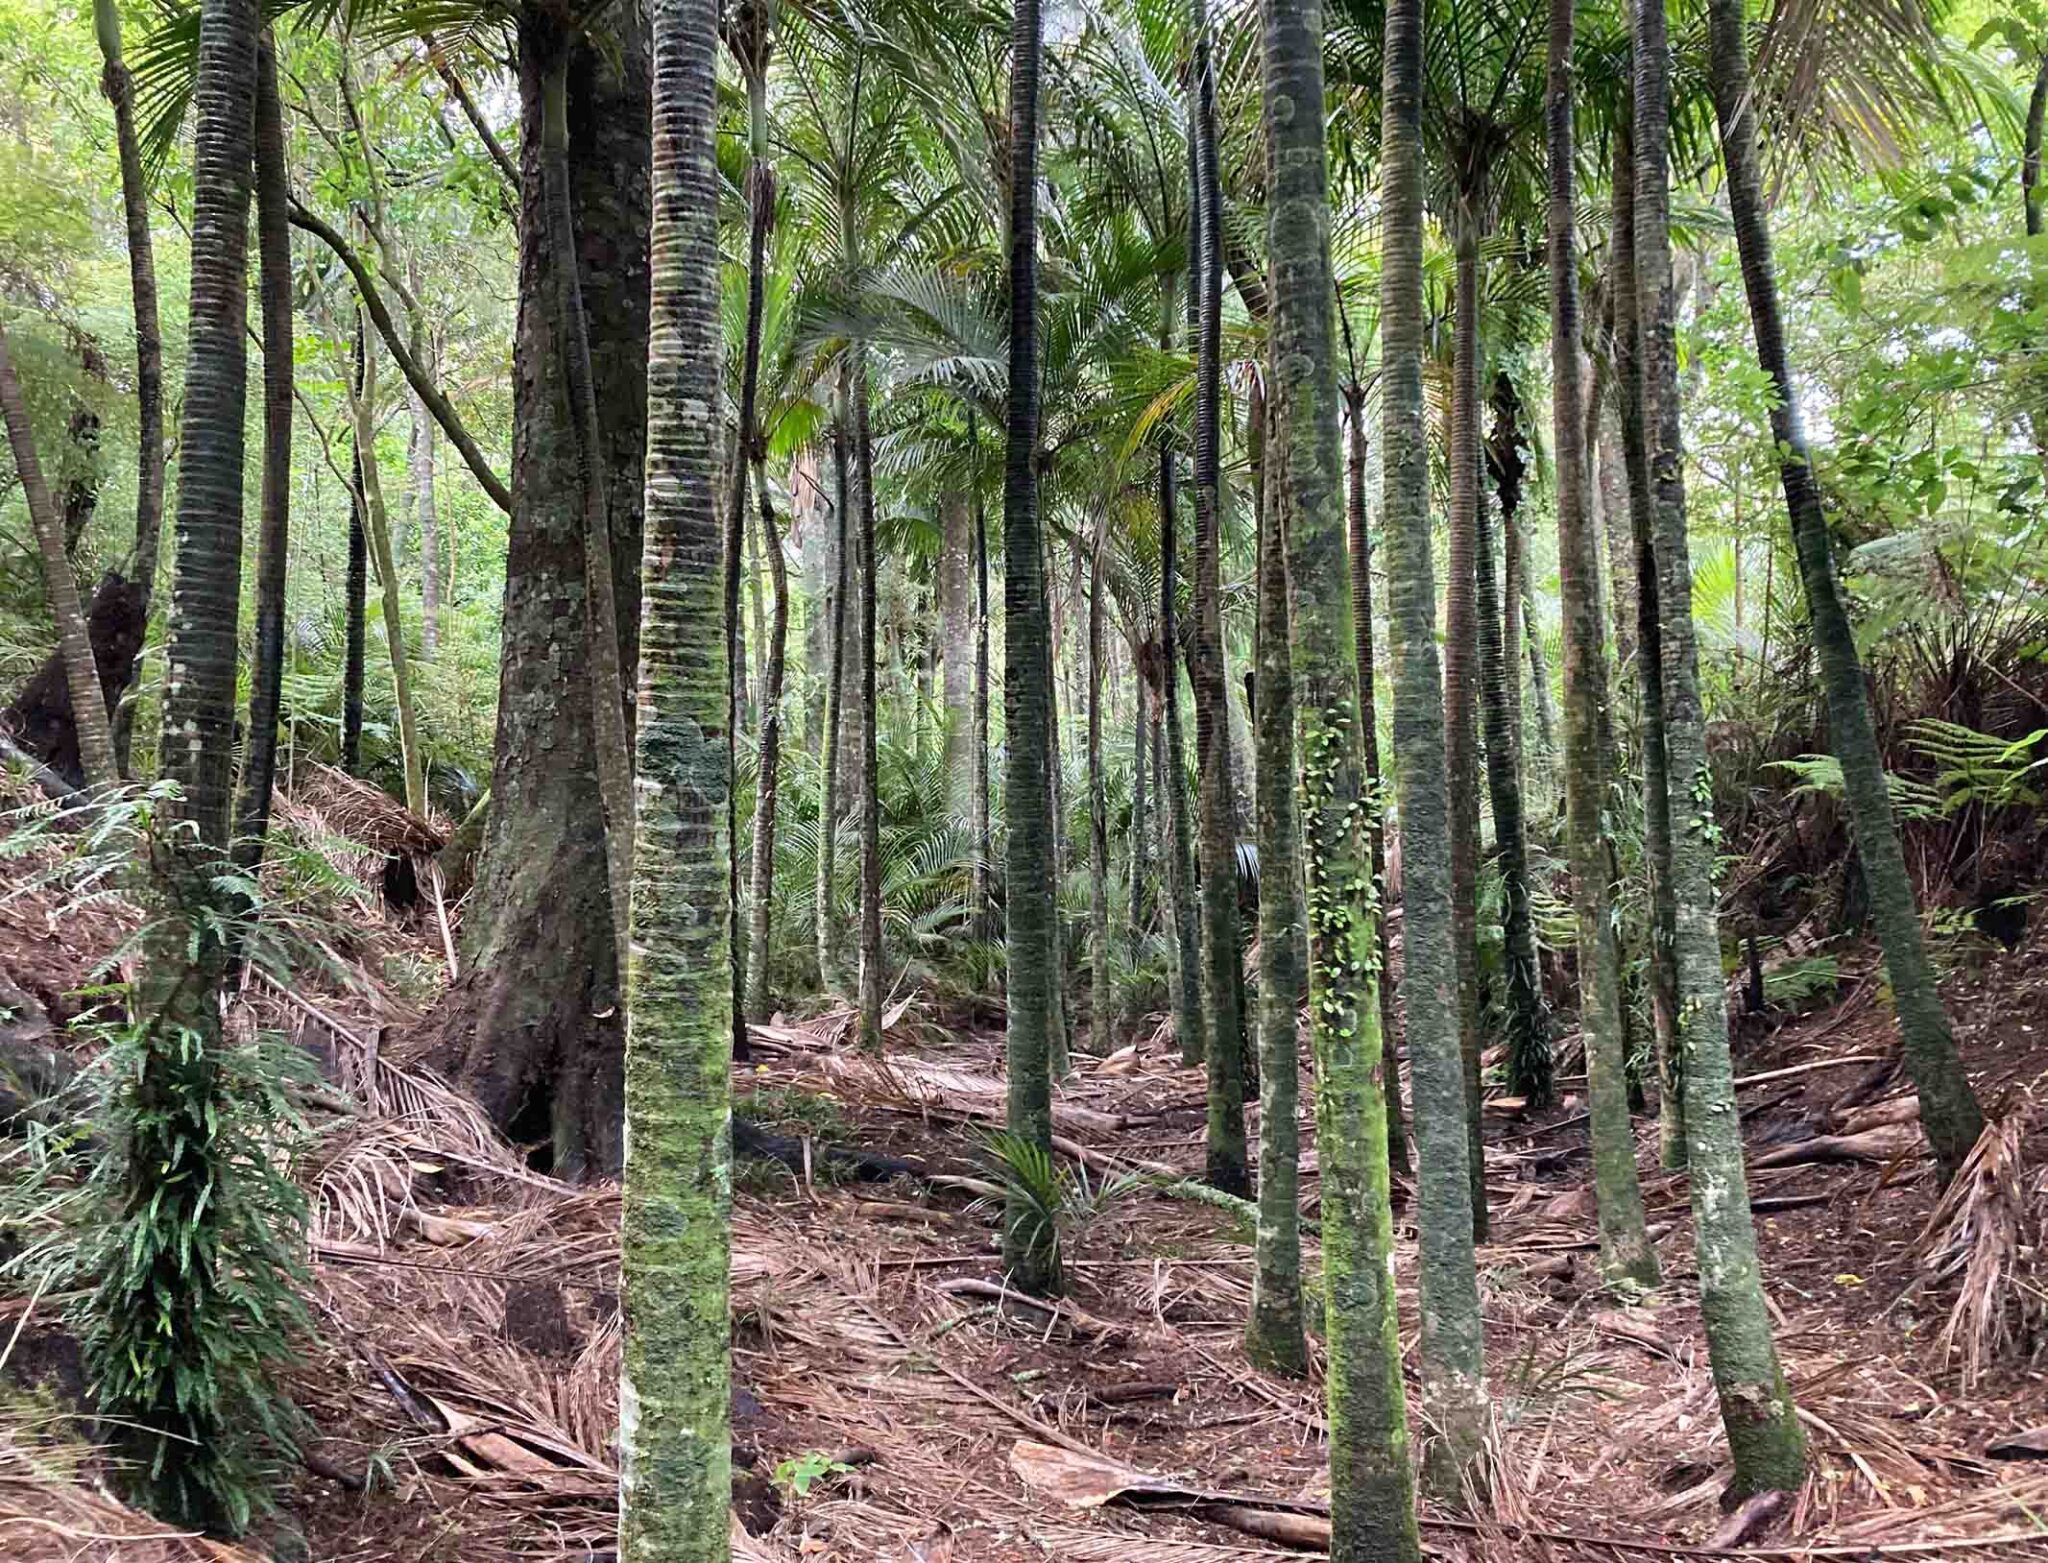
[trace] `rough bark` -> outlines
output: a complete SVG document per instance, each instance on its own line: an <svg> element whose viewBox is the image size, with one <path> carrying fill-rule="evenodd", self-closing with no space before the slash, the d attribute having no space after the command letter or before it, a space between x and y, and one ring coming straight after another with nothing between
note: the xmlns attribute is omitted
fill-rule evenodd
<svg viewBox="0 0 2048 1563"><path fill-rule="evenodd" d="M1019 0L1013 11L1009 124L1012 165L1008 191L1010 320L1007 394L1004 535L1007 870L1007 1125L1010 1133L1049 1152L1051 1129L1051 1053L1056 1014L1057 957L1054 847L1048 778L1052 676L1038 502L1039 382L1036 236L1041 19L1037 0ZM1040 1291L1053 1281L1043 1243L1035 1241L1028 1201L1014 1192L1004 1215L1003 1261L1021 1285Z"/></svg>
<svg viewBox="0 0 2048 1563"><path fill-rule="evenodd" d="M1580 1013L1587 1067L1602 1276L1610 1285L1654 1286L1660 1278L1656 1255L1648 1239L1629 1110L1617 945L1608 933L1613 914L1611 843L1608 838L1608 750L1602 731L1608 688L1603 628L1597 589L1599 549L1587 508L1588 473L1576 242L1576 143L1573 123L1575 0L1550 0L1546 103L1548 265L1552 330L1553 443L1565 662L1566 823L1581 984Z"/></svg>
<svg viewBox="0 0 2048 1563"><path fill-rule="evenodd" d="M1636 289L1654 514L1652 527L1661 613L1664 731L1672 803L1672 877L1679 1004L1677 1038L1684 1062L1688 1159L1699 1259L1701 1302L1713 1373L1733 1460L1735 1494L1799 1487L1806 1472L1804 1436L1780 1367L1760 1273L1730 1061L1713 873L1717 840L1690 597L1691 579L1683 473L1675 307L1669 240L1669 114L1671 62L1664 0L1633 0Z"/></svg>
<svg viewBox="0 0 2048 1563"><path fill-rule="evenodd" d="M1968 1078L1927 956L1918 908L1901 849L1855 639L1834 567L1833 544L1797 399L1772 255L1742 14L1723 0L1709 0L1711 82L1720 124L1731 211L1759 362L1777 390L1770 417L1784 494L1822 676L1831 746L1839 761L1862 876L1889 979L1905 1062L1917 1088L1921 1123L1946 1179L1953 1176L1983 1131L1984 1118Z"/></svg>
<svg viewBox="0 0 2048 1563"><path fill-rule="evenodd" d="M288 554L294 384L294 333L286 152L273 39L266 29L259 46L254 138L263 369L263 446L253 660L246 750L235 828L236 859L246 868L261 863L275 777L283 659Z"/></svg>
<svg viewBox="0 0 2048 1563"><path fill-rule="evenodd" d="M1421 1356L1425 1416L1438 1435L1426 1468L1436 1489L1455 1500L1484 1439L1488 1416L1473 1228L1471 1155L1459 1030L1459 976L1452 931L1450 840L1444 701L1437 652L1423 372L1423 159L1421 105L1424 87L1421 7L1417 0L1392 0L1388 7L1382 104L1382 507L1389 559L1397 795L1403 847L1404 999L1414 1108L1420 1238Z"/></svg>
<svg viewBox="0 0 2048 1563"><path fill-rule="evenodd" d="M112 733L73 567L65 549L63 524L43 472L25 402L4 332L0 330L0 403L18 476L28 507L40 554L49 605L58 628L60 657L70 698L78 754L85 784L96 787L116 781L117 771Z"/></svg>
<svg viewBox="0 0 2048 1563"><path fill-rule="evenodd" d="M621 1303L624 1338L620 1386L621 1499L619 1557L626 1563L723 1563L729 1550L731 1466L728 1289L731 1184L729 898L727 671L722 664L719 370L718 180L713 143L717 109L715 7L707 0L654 0L654 325L647 360L644 661L637 726L639 776L625 1092L632 1146L623 1181Z"/></svg>
<svg viewBox="0 0 2048 1563"><path fill-rule="evenodd" d="M1200 824L1201 956L1207 1032L1208 1123L1206 1164L1208 1182L1225 1192L1243 1195L1251 1190L1244 1125L1243 1028L1238 996L1241 972L1236 881L1236 811L1221 612L1220 550L1221 362L1221 190L1207 16L1199 0L1194 14L1196 189L1199 197L1196 266L1198 344L1194 471L1195 511L1194 635L1191 656L1196 715Z"/></svg>

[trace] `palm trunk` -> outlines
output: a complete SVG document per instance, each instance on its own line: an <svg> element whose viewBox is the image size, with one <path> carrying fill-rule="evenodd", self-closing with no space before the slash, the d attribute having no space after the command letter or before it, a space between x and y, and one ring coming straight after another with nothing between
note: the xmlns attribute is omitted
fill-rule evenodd
<svg viewBox="0 0 2048 1563"><path fill-rule="evenodd" d="M1717 835L1711 815L1712 788L1692 617L1669 227L1669 108L1671 63L1664 0L1634 0L1635 268L1654 517L1652 527L1661 615L1664 730L1670 793L1689 813L1671 832L1679 1009L1677 1040L1684 1061L1688 1156L1701 1279L1701 1299L1712 1369L1734 1463L1734 1494L1799 1487L1806 1470L1804 1436L1780 1367L1758 1262L1730 1059L1713 871Z"/></svg>
<svg viewBox="0 0 2048 1563"><path fill-rule="evenodd" d="M1490 509L1482 491L1475 505L1475 600L1487 779L1501 877L1508 1090L1546 1106L1552 1098L1549 1016L1542 993L1531 902L1521 774L1519 770L1519 659L1513 652L1500 582L1496 576ZM1503 533L1516 531L1521 465L1513 384L1503 373L1496 378L1493 401L1496 417L1493 445Z"/></svg>
<svg viewBox="0 0 2048 1563"><path fill-rule="evenodd" d="M623 1186L621 1403L634 1411L623 1419L619 1556L689 1563L722 1563L728 1553L730 1350L728 1318L730 1211L730 856L725 790L731 783L724 738L732 698L720 657L723 554L717 480L719 368L715 9L707 0L656 0L654 8L654 278L648 374L644 659L640 685L638 823L625 1092L632 1151Z"/></svg>
<svg viewBox="0 0 2048 1563"><path fill-rule="evenodd" d="M882 968L880 814L878 787L878 742L877 665L879 650L876 623L879 562L875 544L874 484L868 367L864 351L857 346L853 391L854 438L858 498L856 516L859 559L860 737L860 898L858 969L859 1047L878 1056L882 1050L883 973Z"/></svg>
<svg viewBox="0 0 2048 1563"><path fill-rule="evenodd" d="M1678 1034L1678 982L1675 958L1676 906L1673 884L1669 770L1665 741L1663 632L1653 531L1655 506L1649 459L1640 313L1638 307L1634 203L1635 161L1627 141L1618 139L1613 164L1613 267L1615 271L1617 399L1627 485L1636 609L1637 679L1643 774L1644 850L1651 916L1648 968L1659 1090L1660 1159L1666 1168L1683 1167L1686 1155L1683 1064Z"/></svg>
<svg viewBox="0 0 2048 1563"><path fill-rule="evenodd" d="M441 575L439 522L436 488L435 424L416 394L409 396L412 426L409 469L418 532L422 614L421 661L433 661L439 656L443 594Z"/></svg>
<svg viewBox="0 0 2048 1563"><path fill-rule="evenodd" d="M344 593L344 655L340 760L342 769L352 775L360 775L367 651L368 542L363 449L357 442L351 416L350 511ZM359 317L354 336L350 385L350 398L358 398L363 394L367 341Z"/></svg>
<svg viewBox="0 0 2048 1563"><path fill-rule="evenodd" d="M939 497L941 543L935 576L935 597L939 623L937 639L942 708L944 715L943 762L953 814L964 821L972 812L974 718L973 713L973 652L975 619L973 510L971 496L965 488L952 484Z"/></svg>
<svg viewBox="0 0 2048 1563"><path fill-rule="evenodd" d="M254 651L246 751L235 830L237 861L246 869L262 862L276 766L286 604L294 385L294 336L286 155L273 38L266 30L259 47L254 132L264 397L264 432Z"/></svg>
<svg viewBox="0 0 2048 1563"><path fill-rule="evenodd" d="M1537 614L1535 590L1530 574L1526 570L1521 577L1519 593L1534 709L1537 746L1545 772L1553 772L1556 749L1556 722L1548 667ZM1550 786L1555 787L1554 774Z"/></svg>
<svg viewBox="0 0 2048 1563"><path fill-rule="evenodd" d="M1134 973L1139 968L1153 913L1151 850L1151 808L1148 783L1151 770L1152 728L1149 687L1141 670L1142 657L1137 643L1131 646L1133 677L1133 785L1129 848L1130 852L1127 960Z"/></svg>
<svg viewBox="0 0 2048 1563"><path fill-rule="evenodd" d="M1006 629L1005 656L1008 1006L1006 1049L1008 1088L1006 1122L1010 1133L1049 1154L1051 1129L1051 1054L1056 1016L1056 907L1049 788L1051 665L1038 508L1039 402L1037 315L1036 211L1041 20L1037 0L1019 0L1013 12L1010 109L1009 254L1010 322L1004 524ZM1059 1279L1027 1196L1013 1190L1004 1216L1003 1261L1021 1285L1040 1291Z"/></svg>
<svg viewBox="0 0 2048 1563"><path fill-rule="evenodd" d="M103 62L102 90L113 109L120 166L135 337L138 425L138 484L132 576L144 589L145 615L154 595L165 501L163 351L146 175L135 125L132 80L124 61L119 0L94 0L94 22ZM114 718L113 740L118 773L127 775L133 724L133 701L123 699ZM141 651L120 681L125 694L140 679Z"/></svg>
<svg viewBox="0 0 2048 1563"><path fill-rule="evenodd" d="M782 718L781 709L786 671L787 636L790 612L787 572L763 461L755 461L755 484L759 505L759 520L770 581L773 607L765 643L751 865L747 1017L765 1022L770 1016L769 954L774 892L774 861Z"/></svg>
<svg viewBox="0 0 2048 1563"><path fill-rule="evenodd" d="M1575 225L1575 142L1573 104L1574 0L1550 0L1546 128L1548 164L1548 251L1552 337L1553 435L1565 663L1566 821L1580 972L1580 1013L1587 1067L1602 1275L1612 1285L1656 1286L1660 1268L1647 1235L1629 1108L1617 943L1611 936L1613 852L1607 825L1608 749L1602 727L1608 692L1602 617L1596 591L1599 551L1586 507L1587 461Z"/></svg>
<svg viewBox="0 0 2048 1563"><path fill-rule="evenodd" d="M60 653L85 782L90 788L110 784L118 779L112 733L74 570L65 548L63 523L41 466L26 405L4 332L0 329L0 407L40 553L49 604L58 628Z"/></svg>
<svg viewBox="0 0 2048 1563"><path fill-rule="evenodd" d="M837 908L836 850L840 807L839 780L847 609L846 601L850 587L849 550L849 446L844 384L834 398L832 428L835 482L835 516L834 580L830 589L828 669L824 704L815 896L815 942L821 988L830 993L841 989Z"/></svg>
<svg viewBox="0 0 2048 1563"><path fill-rule="evenodd" d="M1488 465L1500 511L1500 585L1498 605L1502 652L1501 699L1507 732L1511 735L1516 773L1524 791L1525 814L1536 812L1549 783L1547 755L1528 755L1522 648L1524 644L1522 582L1527 572L1526 547L1520 511L1522 482L1525 474L1520 423L1523 411L1511 377L1496 371L1492 400L1494 422L1488 445Z"/></svg>
<svg viewBox="0 0 2048 1563"><path fill-rule="evenodd" d="M1423 26L1420 0L1391 0L1387 8L1382 132L1382 408L1383 512L1389 558L1397 797L1403 849L1404 995L1415 1125L1420 1239L1421 1355L1425 1417L1440 1435L1426 1467L1436 1490L1455 1500L1482 1445L1489 1416L1475 1253L1466 1088L1460 1044L1458 967L1452 928L1450 838L1444 702L1437 652L1423 369Z"/></svg>
<svg viewBox="0 0 2048 1563"><path fill-rule="evenodd" d="M1091 560L1088 615L1088 691L1086 732L1091 844L1090 1021L1091 1049L1098 1056L1106 1056L1113 1048L1113 1015L1109 923L1109 854L1107 804L1102 747L1105 643L1104 558L1108 520L1106 511L1099 525Z"/></svg>
<svg viewBox="0 0 2048 1563"><path fill-rule="evenodd" d="M1364 778L1363 798L1368 811L1368 848L1376 908L1384 908L1387 892L1385 845L1386 807L1377 725L1377 678L1372 581L1372 558L1366 502L1365 388L1354 379L1344 389L1350 426L1346 504L1352 616ZM1406 1174L1411 1166L1402 1106L1398 1046L1398 1016L1393 1002L1387 918L1375 917L1376 1015L1382 1038L1382 1067L1389 1166Z"/></svg>
<svg viewBox="0 0 2048 1563"><path fill-rule="evenodd" d="M1161 776L1172 959L1171 986L1176 1031L1184 1067L1205 1061L1207 1031L1201 1005L1201 973L1195 905L1192 837L1180 705L1181 652L1178 624L1178 504L1175 459L1170 433L1162 429L1158 437L1158 497L1161 564L1160 638L1158 666L1165 765ZM1176 310L1170 276L1163 288L1160 346L1168 352L1172 348Z"/></svg>
<svg viewBox="0 0 2048 1563"><path fill-rule="evenodd" d="M1225 1193L1246 1194L1250 1189L1244 1121L1244 1043L1238 991L1241 973L1236 882L1236 816L1229 733L1228 688L1222 632L1220 567L1221 325L1221 194L1207 14L1199 0L1195 11L1196 187L1199 195L1197 261L1198 336L1195 472L1196 561L1193 663L1200 804L1203 989L1209 1029L1206 1058L1208 1087L1207 1180Z"/></svg>
<svg viewBox="0 0 2048 1563"><path fill-rule="evenodd" d="M988 541L981 469L978 419L970 408L968 419L968 441L974 456L973 503L975 595L974 661L971 703L972 739L972 784L969 817L974 856L970 879L970 917L977 936L992 936L989 876L991 869L989 774L990 596Z"/></svg>
<svg viewBox="0 0 2048 1563"><path fill-rule="evenodd" d="M1458 975L1457 1010L1464 1081L1474 1239L1485 1242L1489 1228L1483 1162L1480 1009L1477 957L1477 873L1479 853L1479 774L1476 655L1478 648L1476 585L1481 473L1480 449L1479 234L1473 219L1463 218L1456 241L1456 309L1453 380L1449 435L1451 506L1447 538L1443 672L1447 772L1450 789L1450 885L1453 943Z"/></svg>
<svg viewBox="0 0 2048 1563"><path fill-rule="evenodd" d="M1832 746L1840 762L1859 861L1891 988L1906 1065L1918 1092L1920 1121L1946 1178L1953 1176L1983 1130L1984 1118L1962 1063L1926 952L1916 900L1901 849L1853 632L1834 571L1833 546L1797 400L1770 243L1742 18L1722 0L1710 0L1711 68L1732 216L1759 360L1778 392L1770 414L1781 479L1822 674Z"/></svg>

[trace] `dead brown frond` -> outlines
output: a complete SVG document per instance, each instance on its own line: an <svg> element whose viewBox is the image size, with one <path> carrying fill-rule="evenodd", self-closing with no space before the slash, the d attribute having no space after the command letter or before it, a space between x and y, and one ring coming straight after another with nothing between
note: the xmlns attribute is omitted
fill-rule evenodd
<svg viewBox="0 0 2048 1563"><path fill-rule="evenodd" d="M437 824L414 815L403 804L379 788L329 765L304 760L296 767L291 797L297 804L316 810L334 831L379 854L433 855L446 843L446 831Z"/></svg>
<svg viewBox="0 0 2048 1563"><path fill-rule="evenodd" d="M2048 1260L2042 1252L2044 1210L2048 1210L2048 1165L2028 1166L2028 1132L2037 1114L2032 1099L2022 1094L2001 1114L1988 1123L1915 1244L1929 1285L1959 1282L1956 1297L1937 1341L1946 1359L1960 1361L1965 1388L1973 1387L1985 1370L2020 1363L2038 1351L2048 1327Z"/></svg>

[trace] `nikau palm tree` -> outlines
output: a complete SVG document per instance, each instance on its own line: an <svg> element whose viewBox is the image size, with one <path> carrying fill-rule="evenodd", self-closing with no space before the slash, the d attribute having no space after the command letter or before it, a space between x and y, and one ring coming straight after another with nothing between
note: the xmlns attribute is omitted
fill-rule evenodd
<svg viewBox="0 0 2048 1563"><path fill-rule="evenodd" d="M653 10L654 208L652 323L649 348L644 595L637 737L637 805L625 1097L631 1144L622 1187L621 1558L643 1563L720 1563L727 1556L731 1473L728 1292L730 1201L731 926L725 725L729 717L721 572L717 175L712 146L716 112L715 7L706 0L656 0Z"/></svg>
<svg viewBox="0 0 2048 1563"><path fill-rule="evenodd" d="M1272 278L1273 470L1268 531L1277 559L1261 566L1295 585L1290 672L1298 748L1311 1034L1318 1064L1318 1143L1325 1215L1324 1256L1332 1515L1331 1558L1346 1563L1418 1563L1421 1554L1415 1518L1394 1291L1385 1093L1398 1085L1382 1078L1375 993L1379 950L1374 915L1357 661L1346 566L1346 533L1338 441L1339 397L1334 357L1327 165L1323 129L1322 17L1314 0L1263 0L1266 129L1270 139L1269 247ZM1292 1119L1293 1089L1277 1094L1272 1075L1295 1070L1291 992L1285 1058L1276 1046L1262 1059L1262 1177L1276 1170L1264 1144L1281 1109ZM1397 0L1389 15L1389 80L1397 40L1405 71L1420 54L1420 7ZM1262 643L1262 669L1270 679L1283 665L1278 648ZM1287 634L1284 615L1262 616L1265 637ZM1419 242L1413 255L1413 303L1420 304ZM1412 199L1419 241L1419 179L1401 192ZM1410 366L1419 388L1419 330ZM1261 712L1272 697L1261 679Z"/></svg>

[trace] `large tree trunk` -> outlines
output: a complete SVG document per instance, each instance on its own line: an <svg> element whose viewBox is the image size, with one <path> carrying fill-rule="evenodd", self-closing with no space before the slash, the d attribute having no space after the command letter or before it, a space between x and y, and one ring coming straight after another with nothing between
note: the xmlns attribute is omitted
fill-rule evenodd
<svg viewBox="0 0 2048 1563"><path fill-rule="evenodd" d="M1202 950L1207 1036L1208 1108L1206 1174L1209 1183L1226 1192L1245 1195L1250 1189L1244 1118L1244 1042L1239 996L1241 957L1238 933L1235 796L1221 611L1221 193L1214 85L1206 12L1198 1L1194 22L1197 223L1196 276L1198 341L1194 475L1196 536L1192 662L1199 783Z"/></svg>
<svg viewBox="0 0 2048 1563"><path fill-rule="evenodd" d="M1918 1091L1920 1121L1946 1178L1954 1175L1983 1130L1984 1118L1965 1071L1928 960L1916 901L1901 849L1853 632L1834 569L1833 547L1794 386L1770 242L1742 15L1723 0L1709 0L1712 86L1718 113L1732 216L1759 360L1777 391L1770 422L1825 693L1831 746L1840 763L1862 874L1890 982L1906 1065Z"/></svg>
<svg viewBox="0 0 2048 1563"><path fill-rule="evenodd" d="M1364 771L1363 800L1368 811L1368 845L1375 907L1383 910L1386 902L1386 811L1377 723L1377 676L1372 579L1372 558L1366 500L1365 388L1354 379L1344 389L1350 427L1346 507L1354 648L1358 696L1358 715ZM1402 1104L1398 1048L1398 1018L1394 1000L1386 916L1374 917L1377 1021L1382 1035L1384 1104L1389 1164L1405 1174L1411 1168Z"/></svg>
<svg viewBox="0 0 2048 1563"><path fill-rule="evenodd" d="M68 691L83 779L88 786L102 786L117 780L113 739L75 574L64 545L63 524L40 463L25 401L4 332L0 330L0 407L39 549L50 607L58 628L60 657Z"/></svg>
<svg viewBox="0 0 2048 1563"><path fill-rule="evenodd" d="M554 248L545 211L541 159L543 78L563 39L547 21L529 14L521 25L522 187L520 318L515 344L514 509L508 539L493 800L478 884L465 930L468 969L443 1002L436 1057L515 1138L549 1144L556 1171L569 1176L617 1169L622 1153L620 974L609 887L590 657L585 518L573 409L562 383ZM568 163L580 210L576 243L597 403L606 410L599 453L612 546L620 668L637 667L648 344L649 109L644 8L614 9L610 46L575 45L568 75Z"/></svg>
<svg viewBox="0 0 2048 1563"><path fill-rule="evenodd" d="M1475 599L1488 793L1493 813L1501 885L1508 1090L1545 1105L1551 1100L1550 1019L1542 991L1531 902L1520 760L1519 665L1494 565L1496 553L1486 496L1481 492L1475 505ZM1491 449L1504 534L1517 528L1522 462L1519 450L1518 406L1511 382L1504 373L1497 375L1492 402L1496 418ZM1515 602L1514 625L1519 629L1519 602Z"/></svg>
<svg viewBox="0 0 2048 1563"><path fill-rule="evenodd" d="M1647 1235L1629 1109L1617 944L1608 932L1613 914L1612 849L1607 827L1608 747L1603 740L1603 715L1608 696L1604 635L1597 593L1599 549L1587 511L1587 450L1576 243L1576 148L1573 106L1574 0L1550 0L1546 109L1548 180L1547 229L1552 334L1553 440L1565 662L1566 822L1578 945L1581 1024L1587 1065L1602 1275L1610 1284L1654 1286L1660 1277L1656 1255Z"/></svg>
<svg viewBox="0 0 2048 1563"><path fill-rule="evenodd" d="M237 858L245 868L262 862L276 766L286 604L294 385L294 332L286 154L273 36L266 30L259 47L254 136L263 367L264 423L254 649L246 751L235 830Z"/></svg>
<svg viewBox="0 0 2048 1563"><path fill-rule="evenodd" d="M1669 112L1671 64L1665 0L1633 0L1636 289L1654 514L1652 527L1661 618L1664 727L1670 797L1689 811L1681 829L1674 820L1672 862L1679 1006L1677 1040L1684 1061L1688 1156L1701 1279L1701 1300L1712 1368L1733 1460L1735 1494L1798 1488L1806 1473L1805 1438L1781 1370L1760 1274L1730 1057L1713 872L1717 835L1710 815L1712 790L1693 621L1669 229Z"/></svg>
<svg viewBox="0 0 2048 1563"><path fill-rule="evenodd" d="M1443 665L1443 694L1450 807L1449 825L1452 934L1458 977L1457 1012L1464 1080L1474 1239L1485 1242L1488 1232L1481 1125L1480 998L1477 962L1477 878L1479 855L1479 746L1477 716L1477 667L1478 641L1476 580L1481 478L1480 399L1479 232L1470 218L1458 223L1453 381L1448 430L1451 503L1447 539Z"/></svg>
<svg viewBox="0 0 2048 1563"><path fill-rule="evenodd" d="M1420 1235L1421 1355L1425 1414L1440 1436L1427 1469L1437 1490L1455 1500L1483 1443L1490 1413L1483 1377L1483 1339L1473 1235L1471 1154L1459 1022L1459 979L1451 916L1450 810L1443 694L1437 652L1423 361L1423 44L1420 0L1390 0L1383 88L1382 300L1381 305L1383 515L1389 563L1397 794L1403 855L1404 1005L1414 1106Z"/></svg>
<svg viewBox="0 0 2048 1563"><path fill-rule="evenodd" d="M1018 0L1013 12L1010 111L1009 252L1010 322L1004 528L1006 631L1005 667L1007 856L1007 1125L1009 1133L1050 1154L1051 1057L1056 1016L1057 952L1054 846L1049 789L1051 666L1038 503L1039 392L1036 227L1041 23L1038 0ZM1040 1291L1058 1282L1047 1239L1028 1197L1013 1191L1005 1210L1003 1260L1020 1285Z"/></svg>
<svg viewBox="0 0 2048 1563"><path fill-rule="evenodd" d="M129 575L143 589L145 617L154 592L164 512L165 485L162 341L146 176L134 120L132 79L123 59L119 0L94 0L95 28L103 61L102 90L113 108L120 165L136 349L138 432L138 481L134 553ZM124 701L116 713L113 735L119 771L126 776L133 728L133 704ZM124 692L140 678L140 650L120 686Z"/></svg>
<svg viewBox="0 0 2048 1563"><path fill-rule="evenodd" d="M622 1450L619 1556L677 1563L724 1563L728 1550L731 1477L729 1323L731 982L727 943L732 931L726 801L731 779L724 730L731 709L719 575L723 557L718 487L720 343L715 8L708 0L655 0L653 81L656 146L654 330L646 344L646 664L640 692L635 879L625 1102L633 1126L621 1216ZM624 61L644 74L645 56L636 47Z"/></svg>
<svg viewBox="0 0 2048 1563"><path fill-rule="evenodd" d="M1192 1066L1205 1060L1207 1030L1201 1004L1201 971L1195 905L1192 828L1187 790L1180 694L1181 661L1178 619L1178 505L1175 456L1170 433L1163 428L1157 438L1161 576L1160 635L1157 668L1165 765L1161 777L1170 938L1173 1013L1183 1066ZM1176 313L1170 277L1162 292L1161 349L1171 351Z"/></svg>

